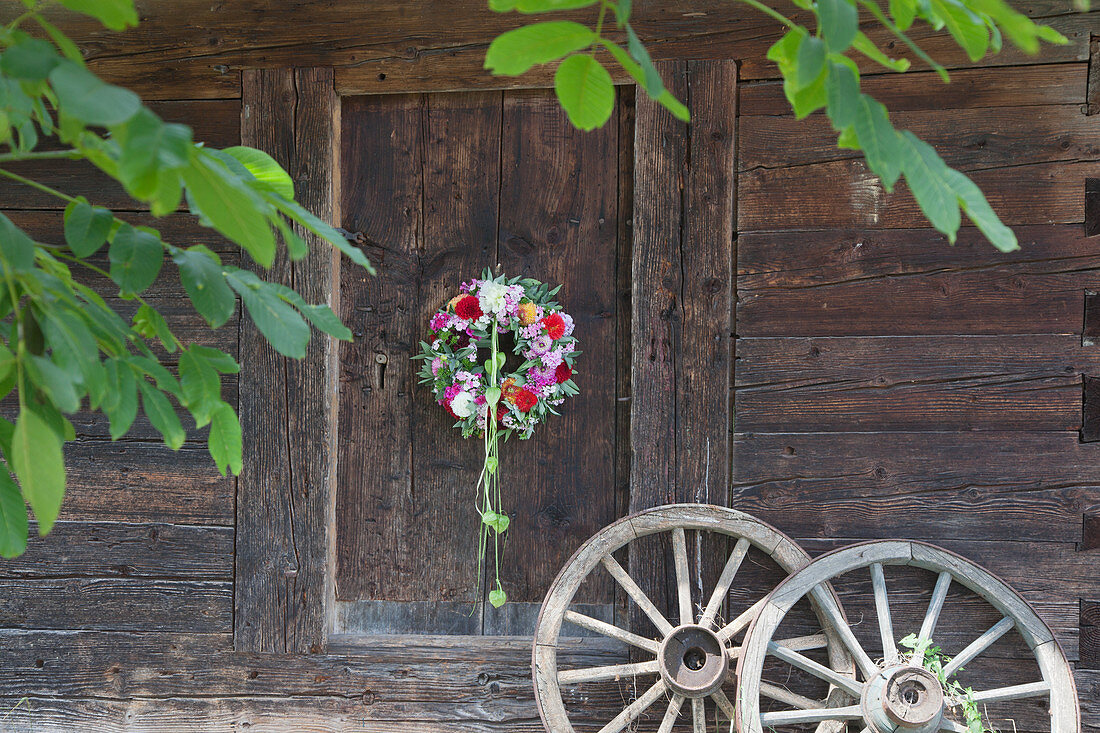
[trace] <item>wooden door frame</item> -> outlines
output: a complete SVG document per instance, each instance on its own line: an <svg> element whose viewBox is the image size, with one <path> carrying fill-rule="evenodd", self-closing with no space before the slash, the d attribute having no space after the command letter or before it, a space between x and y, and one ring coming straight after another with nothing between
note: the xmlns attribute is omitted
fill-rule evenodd
<svg viewBox="0 0 1100 733"><path fill-rule="evenodd" d="M729 504L733 328L737 65L731 61L687 61L660 64L670 88L700 121L686 127L642 93L638 95L634 145L634 201L648 204L634 207L631 298L630 510L685 500ZM244 431L244 467L237 484L234 602L234 648L239 651L286 654L320 653L329 649L335 605L335 516L339 350L333 339L315 333L303 361L289 360L275 353L248 319L242 318L239 334L240 415ZM340 98L331 68L246 69L242 76L241 142L267 151L289 171L300 203L329 222L340 223ZM340 258L333 248L298 229L311 248L308 258L292 264L281 256L266 277L295 287L307 300L339 307ZM506 642L497 637L417 637L418 644L442 659L457 646L510 644L527 651L522 641ZM486 76L475 88L515 88L521 84ZM386 646L386 639L362 639L364 647ZM402 91L441 91L437 83Z"/></svg>

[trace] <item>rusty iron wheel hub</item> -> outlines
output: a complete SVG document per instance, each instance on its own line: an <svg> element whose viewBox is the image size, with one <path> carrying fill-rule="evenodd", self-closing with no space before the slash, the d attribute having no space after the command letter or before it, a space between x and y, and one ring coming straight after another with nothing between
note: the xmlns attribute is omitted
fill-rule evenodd
<svg viewBox="0 0 1100 733"><path fill-rule="evenodd" d="M713 631L702 626L688 624L674 629L663 641L660 647L658 658L662 677L670 689L688 698L703 698L719 690L729 674L729 660L725 646Z"/></svg>
<svg viewBox="0 0 1100 733"><path fill-rule="evenodd" d="M943 689L935 675L920 666L902 665L881 670L865 687L861 703L864 717L878 733L933 733L939 730L944 715L945 699Z"/></svg>

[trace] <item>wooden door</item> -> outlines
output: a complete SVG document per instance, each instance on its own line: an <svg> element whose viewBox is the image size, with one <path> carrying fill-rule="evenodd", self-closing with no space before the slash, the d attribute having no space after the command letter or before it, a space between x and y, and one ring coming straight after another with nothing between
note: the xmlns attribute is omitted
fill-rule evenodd
<svg viewBox="0 0 1100 733"><path fill-rule="evenodd" d="M380 275L344 269L340 313L357 338L341 350L336 518L336 633L529 634L549 582L582 540L624 512L626 475L615 453L626 449L622 380L629 361L629 305L619 294L628 287L632 89L624 93L610 125L588 134L573 129L549 90L356 97L343 99L341 140L342 226L361 234ZM539 427L531 441L512 440L502 447L502 486L511 521L503 577L510 602L498 611L475 603L478 519L472 494L483 457L480 441L462 439L427 387L417 384L415 355L431 315L487 266L563 285L560 301L574 317L583 355L578 363L581 394L564 405L563 415ZM593 614L610 616L614 598L609 578L584 591Z"/></svg>

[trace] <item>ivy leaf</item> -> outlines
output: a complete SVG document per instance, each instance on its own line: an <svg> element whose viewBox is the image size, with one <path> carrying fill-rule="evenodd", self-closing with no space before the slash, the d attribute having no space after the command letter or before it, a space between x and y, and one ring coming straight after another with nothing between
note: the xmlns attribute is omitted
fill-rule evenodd
<svg viewBox="0 0 1100 733"><path fill-rule="evenodd" d="M615 96L613 82L609 73L593 56L586 54L577 54L568 58L560 64L555 74L555 91L560 103L574 126L582 130L592 130L605 124L610 117L614 106Z"/></svg>
<svg viewBox="0 0 1100 733"><path fill-rule="evenodd" d="M275 253L275 239L263 211L262 201L219 160L205 152L195 156L190 165L182 170L182 176L187 188L187 194L192 210L216 230L245 249L257 263L268 269L273 264Z"/></svg>
<svg viewBox="0 0 1100 733"><path fill-rule="evenodd" d="M179 270L181 282L197 312L214 328L220 327L232 316L236 308L235 298L231 289L226 282L223 268L217 256L203 245L196 245L188 249L176 251L173 255L173 260Z"/></svg>
<svg viewBox="0 0 1100 733"><path fill-rule="evenodd" d="M19 481L23 495L31 507L38 523L39 534L45 536L52 527L59 513L65 490L66 480L62 438L33 410L24 408L19 413L12 436L11 466Z"/></svg>
<svg viewBox="0 0 1100 733"><path fill-rule="evenodd" d="M185 439L185 434L178 416L167 399L162 392L141 378L137 383L142 396L142 406L152 425L163 436L165 444L173 450L178 450L182 445Z"/></svg>
<svg viewBox="0 0 1100 733"><path fill-rule="evenodd" d="M213 411L208 441L209 451L220 473L225 476L227 468L233 475L239 475L242 469L242 434L238 417L230 405L223 402Z"/></svg>
<svg viewBox="0 0 1100 733"><path fill-rule="evenodd" d="M123 292L135 294L144 291L154 282L163 264L163 248L159 239L150 233L127 224L123 224L114 235L109 248L110 276Z"/></svg>
<svg viewBox="0 0 1100 733"><path fill-rule="evenodd" d="M78 200L67 205L64 214L64 235L69 248L77 257L86 258L98 251L106 241L113 223L113 215L109 210L92 206L86 202Z"/></svg>
<svg viewBox="0 0 1100 733"><path fill-rule="evenodd" d="M112 30L123 30L130 26L136 26L138 22L138 16L132 0L59 0L61 5L73 11L94 17L106 27Z"/></svg>
<svg viewBox="0 0 1100 733"><path fill-rule="evenodd" d="M28 521L25 503L18 487L12 479L7 465L0 461L0 557L11 558L17 557L25 551L28 537Z"/></svg>
<svg viewBox="0 0 1100 733"><path fill-rule="evenodd" d="M845 51L853 42L858 31L858 11L852 0L818 0L817 9L821 31L829 51L837 53Z"/></svg>
<svg viewBox="0 0 1100 733"><path fill-rule="evenodd" d="M594 32L582 24L570 21L545 21L524 26L502 34L493 40L487 51L484 66L495 75L517 76L524 73L534 66L556 60L587 47L595 40Z"/></svg>
<svg viewBox="0 0 1100 733"><path fill-rule="evenodd" d="M121 124L129 119L141 109L140 98L131 91L105 83L85 68L69 60L63 60L49 73L49 79L58 97L61 111L89 125L111 126ZM94 4L99 0L89 0Z"/></svg>
<svg viewBox="0 0 1100 733"><path fill-rule="evenodd" d="M268 154L254 148L243 146L224 148L221 152L231 156L241 163L257 181L285 199L294 200L294 186L289 174Z"/></svg>
<svg viewBox="0 0 1100 733"><path fill-rule="evenodd" d="M234 270L228 274L227 279L231 287L238 292L245 307L261 333L278 353L293 358L303 358L310 336L310 329L299 313L281 299L270 285L261 280L252 273L244 270Z"/></svg>

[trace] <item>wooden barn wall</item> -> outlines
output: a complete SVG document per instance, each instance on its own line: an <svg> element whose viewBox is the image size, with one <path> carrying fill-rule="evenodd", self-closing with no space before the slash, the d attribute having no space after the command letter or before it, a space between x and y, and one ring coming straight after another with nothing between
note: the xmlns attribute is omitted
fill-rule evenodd
<svg viewBox="0 0 1100 733"><path fill-rule="evenodd" d="M736 58L740 63L735 304L736 355L730 388L737 419L728 465L733 505L769 520L817 552L851 540L900 535L931 539L977 559L1020 588L1052 625L1076 666L1085 724L1100 730L1100 444L1081 443L1083 375L1100 375L1100 346L1082 346L1086 290L1100 290L1100 239L1083 237L1085 177L1100 177L1100 117L1084 114L1100 108L1100 70L1089 65L1090 34L1100 29L1100 13L1072 14L1063 0L1029 0L1017 4L1066 33L1071 42L1033 59L1011 51L978 67L954 53L954 83L945 89L929 74L869 78L866 84L896 111L896 119L936 144L950 162L970 171L1021 237L1022 251L1001 256L966 230L954 248L929 231L905 192L883 192L850 155L835 149L823 121L793 122L763 52L776 36L776 25L724 0L636 2L639 30L658 58ZM0 562L0 731L222 731L226 730L387 731L541 731L531 694L526 641L503 639L489 650L378 642L370 655L347 647L298 656L233 651L236 482L218 475L195 434L177 454L161 446L144 420L123 441L109 442L103 418L77 415L78 440L66 450L71 483L61 519L48 539L34 539L22 559ZM86 46L92 68L141 92L165 118L193 125L197 138L222 147L240 142L242 68L335 65L334 86L341 95L499 87L480 67L486 42L516 21L484 11L482 2L444 7L430 0L401 3L181 3L139 2L143 25L120 35L59 13L57 20ZM150 295L181 334L238 353L236 321L209 335L181 295L169 265ZM43 241L57 240L61 215L55 201L4 182L0 207ZM85 168L60 162L32 171L43 182L128 211L122 192ZM234 251L181 214L155 222L168 240ZM592 718L607 720L618 700L592 701ZM605 658L593 647L573 652L591 665ZM929 33L927 48L944 53L951 42ZM546 85L546 74L515 83Z"/></svg>

